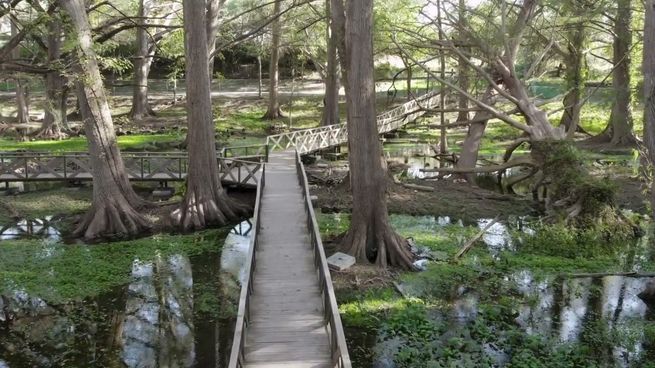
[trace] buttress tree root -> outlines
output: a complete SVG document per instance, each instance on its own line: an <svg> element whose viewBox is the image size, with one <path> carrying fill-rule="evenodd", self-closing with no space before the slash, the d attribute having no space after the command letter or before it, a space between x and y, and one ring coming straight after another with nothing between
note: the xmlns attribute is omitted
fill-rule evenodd
<svg viewBox="0 0 655 368"><path fill-rule="evenodd" d="M353 227L346 233L341 242L343 251L351 255L356 258L358 262L365 264L371 262L382 268L389 266L396 267L407 270L414 270L413 262L413 258L408 241L393 230L390 224L382 220Z"/></svg>
<svg viewBox="0 0 655 368"><path fill-rule="evenodd" d="M147 218L137 211L123 199L114 202L104 201L96 203L86 214L73 233L74 236L81 237L86 241L92 241L100 239L115 238L130 238L150 233L151 225Z"/></svg>
<svg viewBox="0 0 655 368"><path fill-rule="evenodd" d="M175 226L186 232L203 229L212 226L222 226L239 220L248 215L250 211L248 207L237 202L231 198L221 188L215 188L211 191L204 188L195 188L197 189L187 194L179 208L172 212L171 219Z"/></svg>

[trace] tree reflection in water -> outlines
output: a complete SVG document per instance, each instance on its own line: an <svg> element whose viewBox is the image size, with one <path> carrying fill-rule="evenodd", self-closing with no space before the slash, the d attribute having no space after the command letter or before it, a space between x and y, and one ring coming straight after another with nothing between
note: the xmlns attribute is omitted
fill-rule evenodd
<svg viewBox="0 0 655 368"><path fill-rule="evenodd" d="M123 342L122 361L129 367L191 367L195 359L193 317L193 282L190 262L187 257L177 255L164 259L158 257L151 263L134 262L132 272L133 282L129 284L125 320L124 318L122 334Z"/></svg>

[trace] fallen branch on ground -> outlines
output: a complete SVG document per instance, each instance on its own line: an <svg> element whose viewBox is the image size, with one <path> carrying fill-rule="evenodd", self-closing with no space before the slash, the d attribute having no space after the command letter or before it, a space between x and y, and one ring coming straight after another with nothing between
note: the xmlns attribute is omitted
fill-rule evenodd
<svg viewBox="0 0 655 368"><path fill-rule="evenodd" d="M509 161L504 164L493 165L480 167L470 168L445 168L423 169L419 170L422 172L429 172L452 173L484 173L495 172L518 166L523 166L536 167L537 165L534 161L529 158L520 158Z"/></svg>
<svg viewBox="0 0 655 368"><path fill-rule="evenodd" d="M395 177L393 179L395 184L400 185L406 188L420 191L429 192L434 192L435 188L430 186L416 185L418 184L403 183L400 181Z"/></svg>
<svg viewBox="0 0 655 368"><path fill-rule="evenodd" d="M457 260L472 248L476 241L477 241L495 224L499 221L499 216L496 216L492 221L488 223L485 227L466 243L460 249L454 257L454 260Z"/></svg>

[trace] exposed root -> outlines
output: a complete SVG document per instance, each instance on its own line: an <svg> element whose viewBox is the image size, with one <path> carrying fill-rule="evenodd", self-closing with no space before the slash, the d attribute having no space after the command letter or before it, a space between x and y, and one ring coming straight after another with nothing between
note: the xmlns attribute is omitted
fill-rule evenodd
<svg viewBox="0 0 655 368"><path fill-rule="evenodd" d="M502 171L513 167L522 166L534 167L538 166L536 162L532 159L525 157L527 158L519 158L511 160L503 164L493 165L471 168L442 168L426 169L420 170L424 172L457 173L488 173Z"/></svg>
<svg viewBox="0 0 655 368"><path fill-rule="evenodd" d="M121 205L116 202L104 202L101 204L95 204L84 217L73 233L74 236L82 236L85 241L92 241L105 238L128 238L142 235L150 231L151 225L147 218L127 204Z"/></svg>
<svg viewBox="0 0 655 368"><path fill-rule="evenodd" d="M64 139L68 137L68 135L55 125L50 125L52 126L44 127L34 132L31 136L38 139L55 140L60 140Z"/></svg>
<svg viewBox="0 0 655 368"><path fill-rule="evenodd" d="M138 113L134 111L133 107L128 114L128 115L132 120L137 121L141 121L151 117L156 117L157 113L153 110L149 103L148 105L147 105L145 112L138 112Z"/></svg>
<svg viewBox="0 0 655 368"><path fill-rule="evenodd" d="M373 224L361 224L363 225L351 227L342 240L341 247L345 252L356 258L358 262L363 263L374 262L378 267L385 268L389 266L396 267L407 270L413 270L413 256L410 250L408 241L398 234L388 225L378 228ZM382 224L375 220L375 224Z"/></svg>
<svg viewBox="0 0 655 368"><path fill-rule="evenodd" d="M246 206L236 202L221 191L213 196L194 193L187 193L180 207L171 213L171 220L175 226L186 232L203 229L212 226L222 226L239 220L248 215L249 210Z"/></svg>
<svg viewBox="0 0 655 368"><path fill-rule="evenodd" d="M278 106L277 110L273 110L273 111L270 110L266 112L262 118L264 120L275 120L279 119L286 118L286 117L280 108Z"/></svg>
<svg viewBox="0 0 655 368"><path fill-rule="evenodd" d="M516 194L513 187L518 184L527 180L533 177L540 171L538 168L534 167L529 172L514 179L507 183L506 187L508 192L512 194Z"/></svg>

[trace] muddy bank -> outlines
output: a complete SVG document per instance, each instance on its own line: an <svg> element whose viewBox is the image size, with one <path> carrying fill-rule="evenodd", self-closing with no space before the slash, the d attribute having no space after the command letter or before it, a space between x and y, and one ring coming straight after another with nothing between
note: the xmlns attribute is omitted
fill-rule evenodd
<svg viewBox="0 0 655 368"><path fill-rule="evenodd" d="M492 218L499 214L520 216L536 214L531 200L511 195L503 195L496 192L451 181L424 181L416 180L407 182L434 188L434 192L429 192L410 189L395 183L390 180L388 184L388 206L391 213L403 214L416 216L433 215L445 215L460 219L466 222L472 222L480 218ZM319 197L315 206L325 213L334 212L350 212L352 205L352 197L346 183L332 184L327 184L316 182L311 192Z"/></svg>

